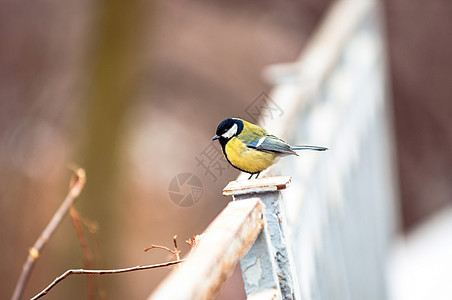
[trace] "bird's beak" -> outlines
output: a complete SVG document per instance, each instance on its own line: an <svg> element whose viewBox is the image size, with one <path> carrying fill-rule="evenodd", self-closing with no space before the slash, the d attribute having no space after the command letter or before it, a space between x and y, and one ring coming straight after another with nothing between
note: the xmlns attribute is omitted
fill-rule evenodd
<svg viewBox="0 0 452 300"><path fill-rule="evenodd" d="M220 138L220 136L216 135L212 138L212 141L216 140Z"/></svg>

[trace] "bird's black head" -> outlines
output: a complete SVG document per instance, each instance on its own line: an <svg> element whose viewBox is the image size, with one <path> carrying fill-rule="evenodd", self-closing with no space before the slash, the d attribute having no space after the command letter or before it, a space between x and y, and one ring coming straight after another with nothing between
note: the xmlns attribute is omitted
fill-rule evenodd
<svg viewBox="0 0 452 300"><path fill-rule="evenodd" d="M221 144L226 142L234 136L240 134L243 129L244 124L242 123L244 122L239 119L228 118L224 120L218 125L216 132L216 135L211 139L214 140L219 139Z"/></svg>

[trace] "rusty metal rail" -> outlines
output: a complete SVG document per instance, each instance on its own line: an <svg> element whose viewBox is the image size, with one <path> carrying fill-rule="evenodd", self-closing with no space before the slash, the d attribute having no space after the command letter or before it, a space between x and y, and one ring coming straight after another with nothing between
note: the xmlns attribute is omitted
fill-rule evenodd
<svg viewBox="0 0 452 300"><path fill-rule="evenodd" d="M292 259L284 237L284 221L279 203L281 197L280 190L285 189L290 182L290 177L282 176L267 178L232 182L224 189L223 194L232 196L233 200L209 226L204 233L199 243L188 256L186 261L163 282L149 299L156 300L165 299L211 299L215 297L226 280L231 274L236 263L240 261L246 292L249 299L297 299L298 291L296 283L295 274L292 270Z"/></svg>
<svg viewBox="0 0 452 300"><path fill-rule="evenodd" d="M298 286L291 253L286 240L285 233L286 221L280 206L282 196L280 191L286 188L292 179L288 176L278 176L259 179L235 181L229 183L223 191L223 195L232 195L234 201L241 202L253 197L259 197L265 205L265 226L251 249L240 261L246 292L248 299L300 299L299 296Z"/></svg>

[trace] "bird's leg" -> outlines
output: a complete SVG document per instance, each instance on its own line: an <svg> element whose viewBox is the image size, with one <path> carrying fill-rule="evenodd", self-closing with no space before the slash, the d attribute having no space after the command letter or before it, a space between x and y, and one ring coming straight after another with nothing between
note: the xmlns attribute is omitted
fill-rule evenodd
<svg viewBox="0 0 452 300"><path fill-rule="evenodd" d="M255 178L256 179L257 179L261 172L258 172Z"/></svg>
<svg viewBox="0 0 452 300"><path fill-rule="evenodd" d="M254 174L251 174L249 178L247 179L250 180Z"/></svg>

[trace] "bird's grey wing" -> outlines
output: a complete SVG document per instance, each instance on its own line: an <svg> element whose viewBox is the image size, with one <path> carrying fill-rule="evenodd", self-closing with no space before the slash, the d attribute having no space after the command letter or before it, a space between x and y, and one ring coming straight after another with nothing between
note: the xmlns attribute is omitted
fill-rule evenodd
<svg viewBox="0 0 452 300"><path fill-rule="evenodd" d="M291 155L289 154L297 155L291 148L288 144L283 141L275 136L271 135L267 135L257 140L255 140L245 143L248 147L263 151L272 152L282 155Z"/></svg>

